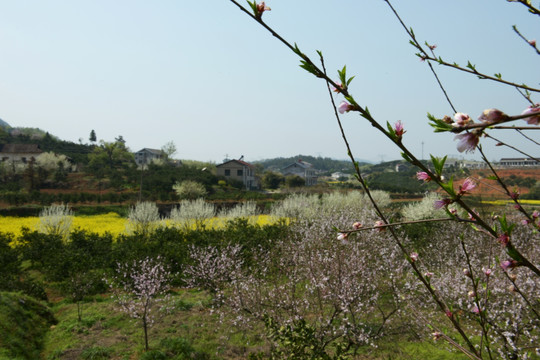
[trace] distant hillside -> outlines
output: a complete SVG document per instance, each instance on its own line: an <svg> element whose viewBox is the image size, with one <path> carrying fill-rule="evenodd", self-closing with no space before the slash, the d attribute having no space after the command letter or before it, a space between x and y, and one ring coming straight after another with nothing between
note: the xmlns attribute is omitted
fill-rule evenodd
<svg viewBox="0 0 540 360"><path fill-rule="evenodd" d="M1 119L0 120L0 127L6 129L10 129L11 127L8 123Z"/></svg>
<svg viewBox="0 0 540 360"><path fill-rule="evenodd" d="M283 158L283 157L258 161L254 163L260 164L266 169L264 170L278 171L295 162L300 159L313 165L316 170L330 173L339 171L347 173L353 173L353 167L351 161L347 160L337 160L326 157L315 157L307 155L298 155L293 157Z"/></svg>

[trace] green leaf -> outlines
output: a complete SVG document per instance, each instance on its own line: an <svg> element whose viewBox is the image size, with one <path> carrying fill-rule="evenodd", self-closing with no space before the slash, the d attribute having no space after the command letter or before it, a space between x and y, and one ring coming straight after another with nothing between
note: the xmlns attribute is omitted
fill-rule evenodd
<svg viewBox="0 0 540 360"><path fill-rule="evenodd" d="M446 156L442 158L434 157L434 156L430 154L430 155L434 169L436 173L439 177L441 176L443 171L444 165L447 159L447 156Z"/></svg>
<svg viewBox="0 0 540 360"><path fill-rule="evenodd" d="M412 160L406 153L402 152L401 151L401 155L404 160L410 163L414 162Z"/></svg>
<svg viewBox="0 0 540 360"><path fill-rule="evenodd" d="M429 125L433 127L434 128L434 132L446 132L451 131L455 128L452 125L445 122L441 119L438 119L429 113L428 112L427 116L430 122Z"/></svg>
<svg viewBox="0 0 540 360"><path fill-rule="evenodd" d="M322 75L319 71L317 67L316 67L312 64L304 60L300 60L301 64L300 67L311 73L317 77L322 77Z"/></svg>
<svg viewBox="0 0 540 360"><path fill-rule="evenodd" d="M468 63L466 67L470 69L475 72L476 72L476 70L475 65L471 64L469 60Z"/></svg>
<svg viewBox="0 0 540 360"><path fill-rule="evenodd" d="M388 131L389 136L395 141L399 139L397 137L395 131L388 121L386 123Z"/></svg>

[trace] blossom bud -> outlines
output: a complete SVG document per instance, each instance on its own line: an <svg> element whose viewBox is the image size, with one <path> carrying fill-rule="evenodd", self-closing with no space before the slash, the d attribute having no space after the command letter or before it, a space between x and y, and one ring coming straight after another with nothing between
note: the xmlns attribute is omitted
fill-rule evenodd
<svg viewBox="0 0 540 360"><path fill-rule="evenodd" d="M405 131L402 123L401 120L399 120L394 124L394 128L395 134L399 139L401 139L403 135L406 131Z"/></svg>
<svg viewBox="0 0 540 360"><path fill-rule="evenodd" d="M433 332L432 334L434 342L435 341L439 340L442 336L442 333L438 332Z"/></svg>
<svg viewBox="0 0 540 360"><path fill-rule="evenodd" d="M345 114L343 113L348 112L354 109L354 108L352 105L345 101L342 101L337 108L340 114Z"/></svg>
<svg viewBox="0 0 540 360"><path fill-rule="evenodd" d="M459 194L462 195L473 190L476 186L476 183L470 178L468 178L464 180L463 184L459 186Z"/></svg>
<svg viewBox="0 0 540 360"><path fill-rule="evenodd" d="M491 269L487 268L483 268L483 271L486 277L489 277L491 275L492 271Z"/></svg>
<svg viewBox="0 0 540 360"><path fill-rule="evenodd" d="M523 120L524 120L530 125L538 125L540 122L540 104L536 104L532 106L530 106L522 112L522 115L532 115L532 116L524 118Z"/></svg>
<svg viewBox="0 0 540 360"><path fill-rule="evenodd" d="M470 270L465 268L464 270L463 268L463 274L468 277L472 276L471 275L471 274Z"/></svg>
<svg viewBox="0 0 540 360"><path fill-rule="evenodd" d="M508 288L509 291L512 292L517 292L517 287L516 289L515 285L510 285Z"/></svg>
<svg viewBox="0 0 540 360"><path fill-rule="evenodd" d="M355 230L357 230L363 227L363 225L359 222L354 222L356 223L352 223L354 224L352 225Z"/></svg>
<svg viewBox="0 0 540 360"><path fill-rule="evenodd" d="M507 116L506 114L505 114L501 111L497 109L488 109L483 111L483 113L479 116L478 120L479 120L485 123L495 123L503 121Z"/></svg>
<svg viewBox="0 0 540 360"><path fill-rule="evenodd" d="M536 46L536 40L534 39L532 39L527 42L532 46Z"/></svg>
<svg viewBox="0 0 540 360"><path fill-rule="evenodd" d="M468 297L470 298L474 298L476 295L476 293L472 290L468 292Z"/></svg>
<svg viewBox="0 0 540 360"><path fill-rule="evenodd" d="M423 182L427 182L431 181L431 177L425 172L417 172L416 176L418 180L425 181Z"/></svg>
<svg viewBox="0 0 540 360"><path fill-rule="evenodd" d="M510 274L508 275L511 281L516 281L517 277L517 275L515 274Z"/></svg>
<svg viewBox="0 0 540 360"><path fill-rule="evenodd" d="M381 220L377 220L374 226L375 227L377 227L379 232L381 232L385 230L385 228L383 226L386 224Z"/></svg>
<svg viewBox="0 0 540 360"><path fill-rule="evenodd" d="M424 273L424 276L427 278L431 278L433 275L433 273L428 271Z"/></svg>
<svg viewBox="0 0 540 360"><path fill-rule="evenodd" d="M456 127L462 127L468 124L472 121L469 116L468 114L462 113L456 113L454 116L455 123L454 121L453 126Z"/></svg>
<svg viewBox="0 0 540 360"><path fill-rule="evenodd" d="M416 262L418 259L418 255L419 257L418 253L414 252L413 251L410 255L411 262Z"/></svg>
<svg viewBox="0 0 540 360"><path fill-rule="evenodd" d="M509 243L510 239L508 235L508 234L505 233L500 235L499 236L497 239L501 245L505 246Z"/></svg>
<svg viewBox="0 0 540 360"><path fill-rule="evenodd" d="M348 237L348 233L338 233L337 240L346 240Z"/></svg>

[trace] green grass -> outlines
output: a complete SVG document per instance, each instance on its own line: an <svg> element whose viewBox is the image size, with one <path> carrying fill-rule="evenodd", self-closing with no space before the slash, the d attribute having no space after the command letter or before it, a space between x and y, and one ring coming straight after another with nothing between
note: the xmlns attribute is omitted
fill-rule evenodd
<svg viewBox="0 0 540 360"><path fill-rule="evenodd" d="M53 314L47 306L31 297L17 293L0 292L0 359L38 359L41 351L45 335L50 326L57 322L56 321Z"/></svg>
<svg viewBox="0 0 540 360"><path fill-rule="evenodd" d="M178 359L210 360L225 359L248 359L251 354L267 354L270 348L264 336L265 332L263 326L243 332L231 327L227 321L222 323L217 315L210 310L211 298L207 293L193 290L179 290L171 296L171 311L160 313L149 333L150 351L144 352L143 336L141 324L120 311L111 299L105 296L96 296L83 303L82 321L78 321L76 304L63 299L50 308L28 297L11 293L0 293L0 360L37 359L53 360L66 359L98 360L105 359ZM444 341L433 342L430 338L424 341L410 340L405 333L387 337L375 347L367 346L360 349L355 359L377 360L434 359L467 359L462 355L452 351Z"/></svg>

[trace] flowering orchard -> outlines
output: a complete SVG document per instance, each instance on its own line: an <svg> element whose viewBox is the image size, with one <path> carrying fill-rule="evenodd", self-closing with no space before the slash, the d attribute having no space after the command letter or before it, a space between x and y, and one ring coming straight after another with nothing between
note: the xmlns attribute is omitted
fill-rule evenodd
<svg viewBox="0 0 540 360"><path fill-rule="evenodd" d="M477 152L485 163L497 185L513 204L511 211L487 214L474 208L469 199L481 180L469 178L459 185L445 175L446 157L431 156L431 163L424 162L402 142L410 133L405 122L399 120L382 123L364 106L360 105L348 88L354 77L348 76L346 66L337 71L337 80L328 75L322 52L317 51L318 59L314 60L264 21L270 8L265 2L248 1L249 8L231 0L233 4L267 30L279 41L300 58L301 67L322 81L328 90L329 100L350 159L355 166L356 176L371 203L370 210L351 207L349 213L320 213L309 219L300 218L295 224L297 237L276 245L276 253L260 252L259 267L242 273L242 267L227 266L235 271L230 289L215 289L238 314L237 322L252 319L265 320L274 341L281 346L283 356L299 358L344 358L354 355L359 348L396 329L393 319L401 316L419 333L430 332L433 338L472 359L528 358L540 355L540 300L538 296L540 283L540 248L538 232L540 226L538 212L523 206L519 193L507 185L495 170L482 146L484 139L496 140L500 146L506 146L533 160L538 160L518 147L497 140L493 135L499 131L518 131L525 141L539 145L527 132L540 129L540 105L534 99L540 89L503 78L500 73L492 75L481 72L470 62L465 66L444 60L435 53L436 45L420 42L388 0L384 1L403 29L420 60L427 65L454 114L427 115L434 132L453 135L458 152ZM433 210L442 211L443 217L421 220L421 224L438 223L422 241L407 236L419 222L398 220L392 210L381 206L370 191L352 151L349 138L342 125L341 116L358 115L401 151L403 159L418 168L417 181L436 183L442 196L434 200ZM433 63L501 85L515 88L524 105L521 114L508 114L496 108L487 109L479 115L477 121L454 106ZM540 11L527 0L515 0L530 13L525 16L539 16ZM540 54L535 42L514 29L523 44Z"/></svg>

